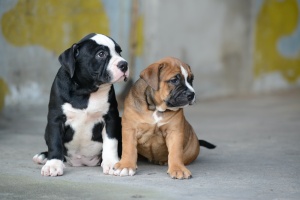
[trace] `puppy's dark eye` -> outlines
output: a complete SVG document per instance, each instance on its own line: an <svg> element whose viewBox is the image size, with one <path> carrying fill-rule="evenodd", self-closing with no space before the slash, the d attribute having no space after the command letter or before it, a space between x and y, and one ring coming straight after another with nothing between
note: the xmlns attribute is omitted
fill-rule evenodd
<svg viewBox="0 0 300 200"><path fill-rule="evenodd" d="M179 84L180 80L180 75L176 75L176 76L169 80L169 83L174 84L172 85L176 85Z"/></svg>
<svg viewBox="0 0 300 200"><path fill-rule="evenodd" d="M96 57L99 58L104 58L106 54L105 53L104 51L101 51L97 53Z"/></svg>

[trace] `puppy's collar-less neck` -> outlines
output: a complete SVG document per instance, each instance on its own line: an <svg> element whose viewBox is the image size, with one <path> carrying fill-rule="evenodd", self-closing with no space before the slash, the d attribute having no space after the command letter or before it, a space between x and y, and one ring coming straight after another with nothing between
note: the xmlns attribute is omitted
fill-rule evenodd
<svg viewBox="0 0 300 200"><path fill-rule="evenodd" d="M111 86L113 84L105 83L95 86L97 85L92 86L94 87L83 87L75 80L73 80L74 84L74 90L77 95L85 95L98 91L100 89Z"/></svg>
<svg viewBox="0 0 300 200"><path fill-rule="evenodd" d="M147 104L148 110L154 111L156 110L156 106L153 98L153 91L151 87L149 86L148 86L145 91L145 93L146 99L145 99Z"/></svg>
<svg viewBox="0 0 300 200"><path fill-rule="evenodd" d="M166 111L167 110L164 110L160 109L159 105L158 107L156 107L155 111L160 112L158 113L162 113Z"/></svg>
<svg viewBox="0 0 300 200"><path fill-rule="evenodd" d="M156 111L160 113L162 113L166 111L167 110L163 110L158 106L157 105L154 98L153 97L154 93L153 95L154 92L153 89L149 86L148 86L145 91L146 101L148 109L149 110L156 112Z"/></svg>

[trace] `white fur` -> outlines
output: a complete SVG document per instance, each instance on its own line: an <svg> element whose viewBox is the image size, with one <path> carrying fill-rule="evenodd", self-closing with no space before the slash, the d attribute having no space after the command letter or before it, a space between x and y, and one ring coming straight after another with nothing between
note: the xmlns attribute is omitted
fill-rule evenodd
<svg viewBox="0 0 300 200"><path fill-rule="evenodd" d="M70 142L65 144L68 150L68 155L65 157L68 163L73 166L83 166L81 165L94 166L100 163L101 156L99 156L103 146L102 143L91 140L92 136L92 130L95 124L103 121L103 117L107 112L109 108L108 98L108 94L111 87L111 84L105 84L100 86L98 90L90 95L88 105L86 109L78 109L74 108L68 103L63 104L62 107L63 112L66 116L67 119L65 124L69 125L73 128L74 132L73 138Z"/></svg>
<svg viewBox="0 0 300 200"><path fill-rule="evenodd" d="M152 113L154 114L152 115L154 119L154 122L155 124L160 122L162 120L162 116L158 116L158 112L160 112L156 110Z"/></svg>
<svg viewBox="0 0 300 200"><path fill-rule="evenodd" d="M162 122L163 118L163 116L161 113L160 117L158 113L161 112L159 110L155 110L152 115L154 120L154 124L157 124L158 128L159 127L163 125L169 123L166 121Z"/></svg>
<svg viewBox="0 0 300 200"><path fill-rule="evenodd" d="M161 111L159 112L164 112L166 110L164 109L160 106L156 106L156 110Z"/></svg>
<svg viewBox="0 0 300 200"><path fill-rule="evenodd" d="M185 70L183 66L179 66L181 67L181 71L185 79L185 84L188 88L190 91L195 92L194 88L191 86L187 80L188 74L186 70ZM195 100L195 95L194 98L192 102L196 101Z"/></svg>
<svg viewBox="0 0 300 200"><path fill-rule="evenodd" d="M41 171L41 175L46 176L58 176L63 175L63 168L65 167L62 161L57 159L50 159L52 160L48 160L44 166L42 167Z"/></svg>
<svg viewBox="0 0 300 200"><path fill-rule="evenodd" d="M114 175L119 176L133 176L136 172L136 170L134 169L128 168L130 169L126 168L124 168L121 170L119 169L114 171Z"/></svg>
<svg viewBox="0 0 300 200"><path fill-rule="evenodd" d="M103 131L102 130L103 144L102 161L101 165L103 169L103 173L106 174L113 174L114 172L113 168L114 166L119 160L117 149L118 149L118 143L117 139L114 139L108 138L107 133L105 127Z"/></svg>
<svg viewBox="0 0 300 200"><path fill-rule="evenodd" d="M183 66L179 66L181 67L181 71L185 79L185 83L189 90L193 92L195 92L193 88L189 83L187 80L188 74L186 70L185 70Z"/></svg>
<svg viewBox="0 0 300 200"><path fill-rule="evenodd" d="M37 164L45 164L47 160L47 159L44 154L37 154L33 157L33 161Z"/></svg>
<svg viewBox="0 0 300 200"><path fill-rule="evenodd" d="M111 58L109 62L107 70L113 75L113 77L111 81L112 83L115 82L124 80L124 74L117 66L117 64L121 61L125 61L125 59L120 56L115 50L115 45L113 41L105 35L97 34L91 38L93 40L97 42L98 44L107 46L109 48L110 52ZM129 73L129 69L128 69L125 74L126 77L128 77Z"/></svg>

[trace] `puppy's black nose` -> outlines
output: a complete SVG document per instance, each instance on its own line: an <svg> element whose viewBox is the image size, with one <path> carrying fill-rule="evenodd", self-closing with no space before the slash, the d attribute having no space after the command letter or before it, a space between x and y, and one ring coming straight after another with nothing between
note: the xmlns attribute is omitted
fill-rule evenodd
<svg viewBox="0 0 300 200"><path fill-rule="evenodd" d="M187 96L188 101L192 101L194 99L195 93L193 92L189 92L188 91Z"/></svg>
<svg viewBox="0 0 300 200"><path fill-rule="evenodd" d="M121 71L125 73L127 71L128 67L128 63L125 61L120 61L117 65L117 66Z"/></svg>

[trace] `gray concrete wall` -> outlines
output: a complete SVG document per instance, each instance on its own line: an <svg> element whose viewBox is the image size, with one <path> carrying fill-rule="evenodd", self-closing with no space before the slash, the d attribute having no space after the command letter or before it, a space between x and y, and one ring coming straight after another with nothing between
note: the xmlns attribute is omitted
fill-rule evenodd
<svg viewBox="0 0 300 200"><path fill-rule="evenodd" d="M156 0L145 2L145 35L146 45L144 57L145 63L150 63L164 56L176 56L189 64L195 74L194 86L198 94L198 98L221 96L226 95L249 91L252 77L251 70L251 5L253 1L246 1L232 0L228 1L208 0L203 1L193 0L186 1L176 0L167 0L163 1Z"/></svg>
<svg viewBox="0 0 300 200"><path fill-rule="evenodd" d="M300 0L283 1L245 0L191 0L187 1L177 0L153 0L149 1L133 0L102 0L74 1L70 0L58 1L53 0L41 1L1 0L0 7L1 29L0 36L0 111L5 106L17 108L48 101L50 86L59 66L57 58L60 53L87 33L94 32L104 33L113 37L123 48L123 56L130 62L133 80L137 79L140 71L153 62L165 56L172 56L177 57L191 65L195 75L194 85L198 99L254 93L284 89L300 86L300 29L299 10ZM124 84L117 84L118 94L123 90Z"/></svg>

